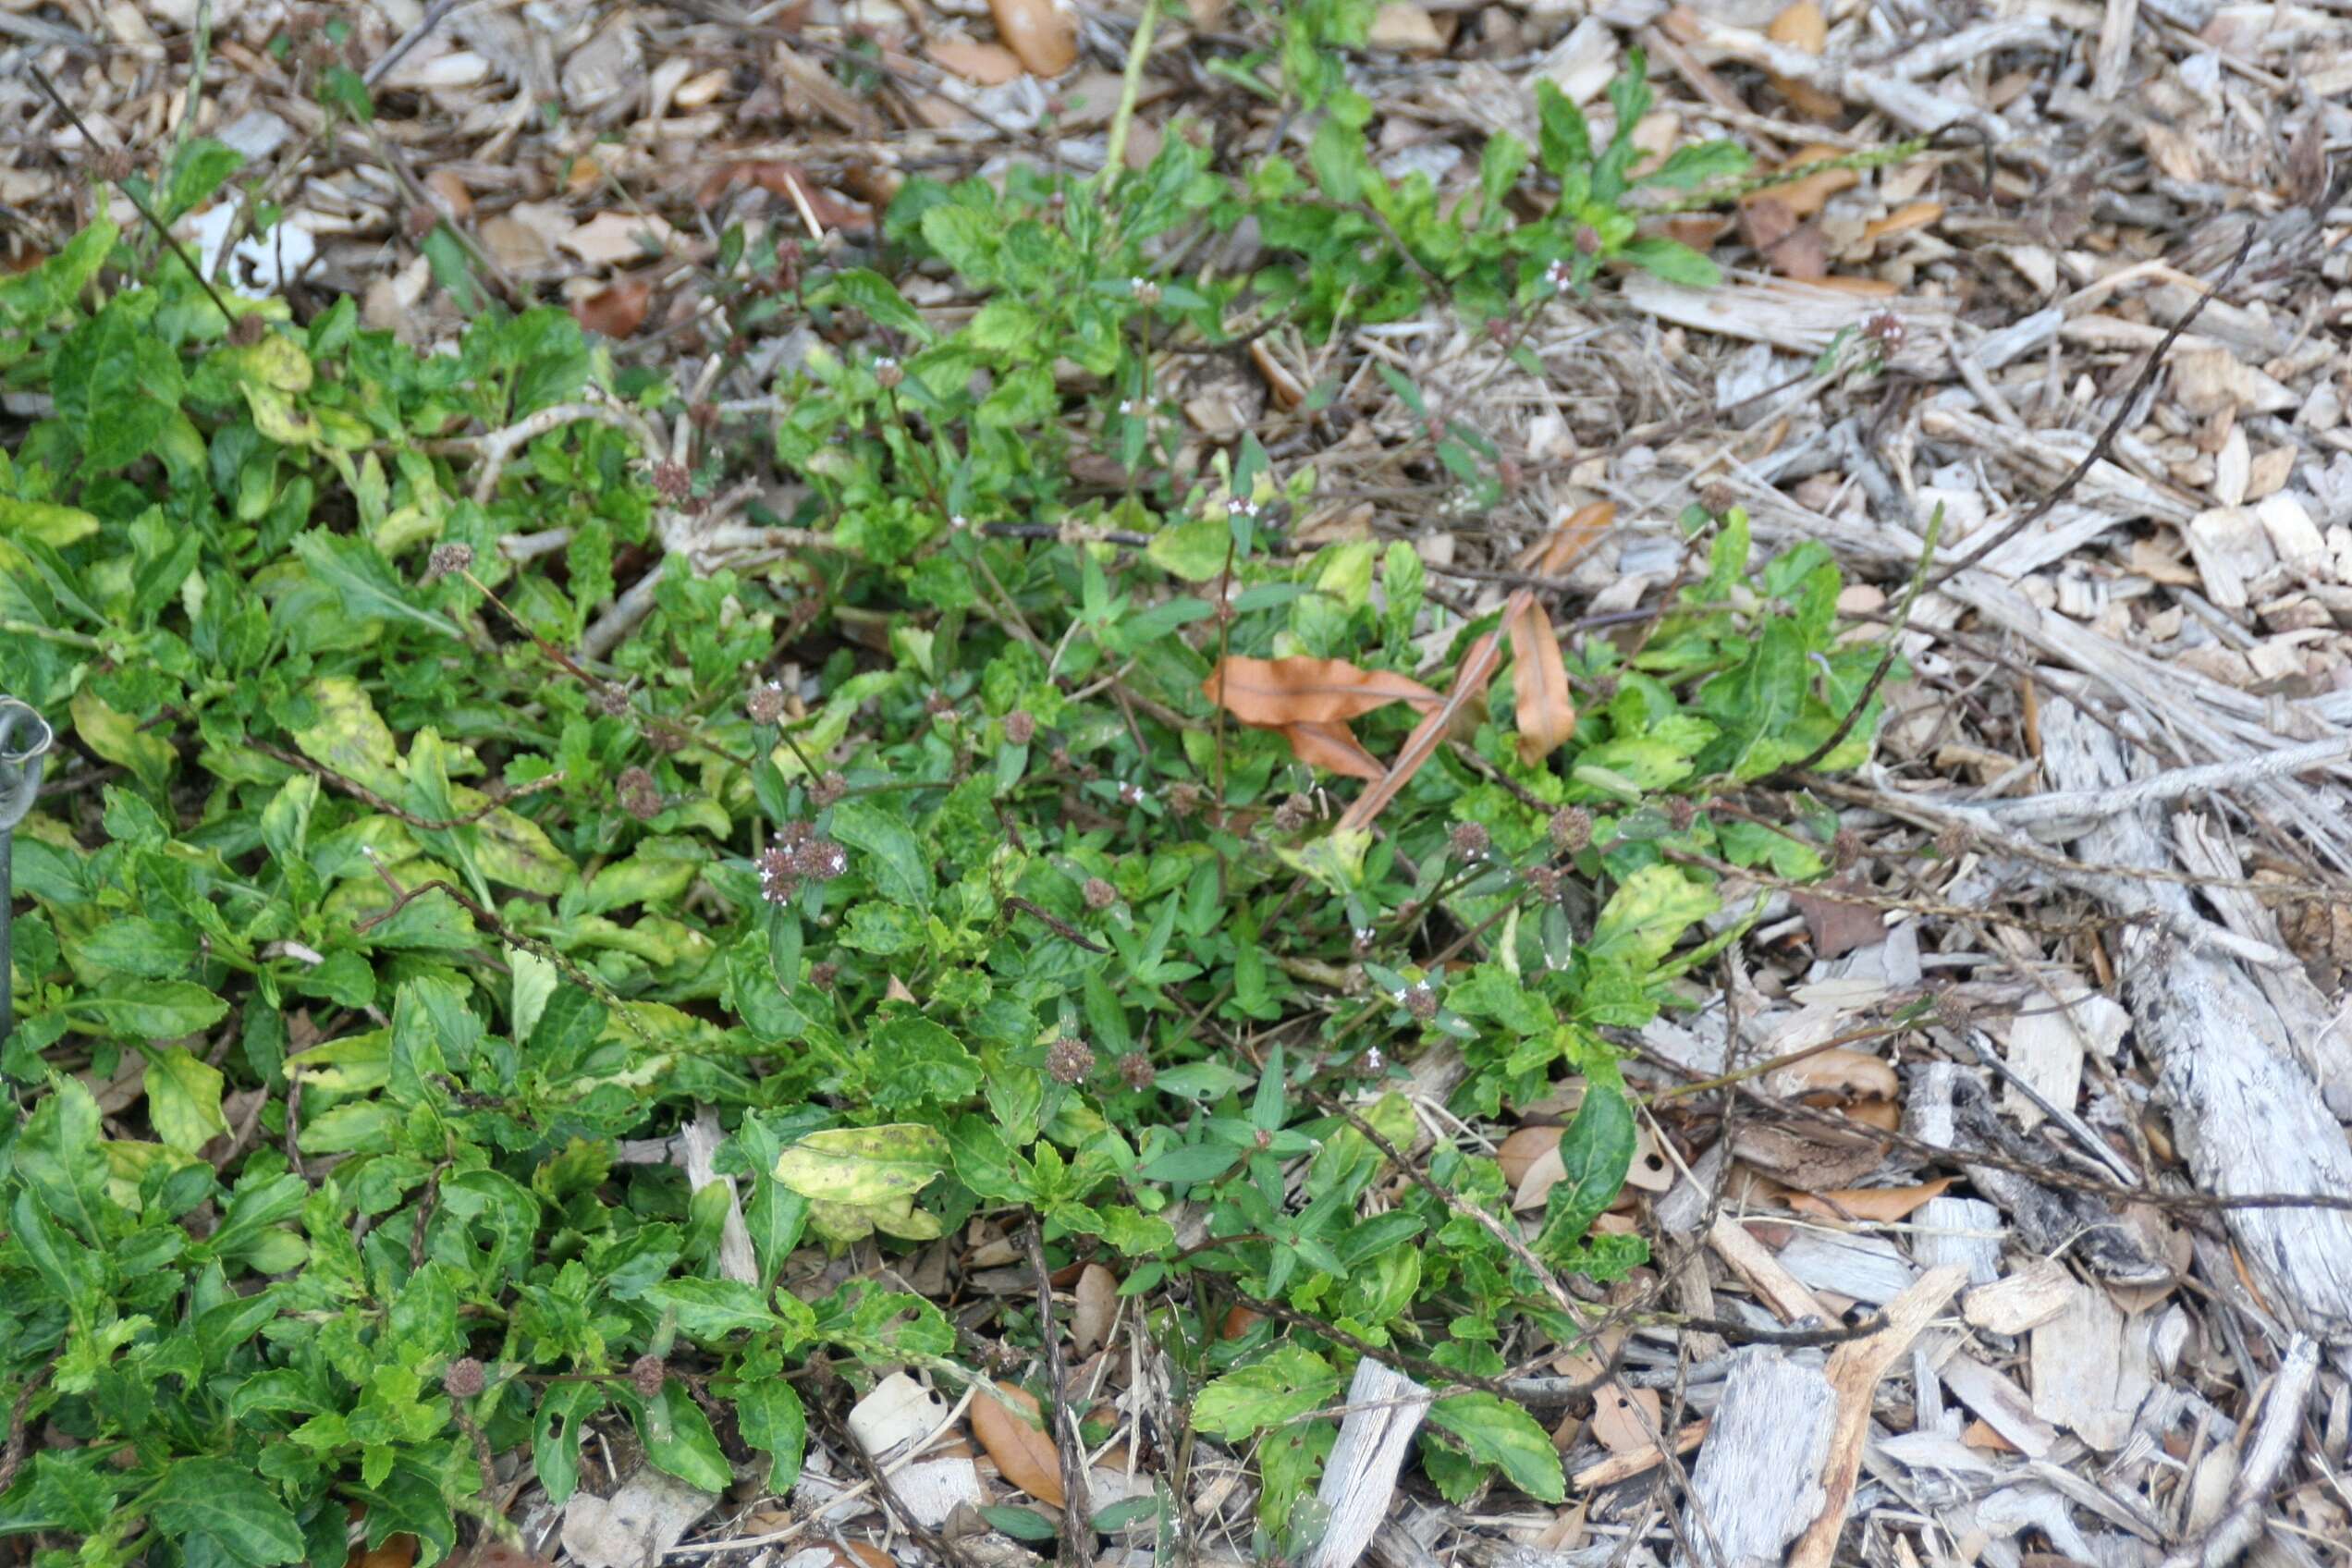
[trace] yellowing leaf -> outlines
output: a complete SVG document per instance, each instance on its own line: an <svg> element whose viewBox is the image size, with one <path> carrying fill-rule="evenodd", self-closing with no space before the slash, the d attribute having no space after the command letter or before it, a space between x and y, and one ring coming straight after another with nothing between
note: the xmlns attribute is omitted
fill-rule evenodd
<svg viewBox="0 0 2352 1568"><path fill-rule="evenodd" d="M832 1129L811 1134L781 1153L773 1175L781 1184L810 1201L812 1226L830 1240L847 1243L876 1230L910 1239L929 1239L940 1233L937 1219L913 1207L914 1195L949 1166L948 1141L936 1130L920 1124L900 1123L864 1128Z"/></svg>
<svg viewBox="0 0 2352 1568"><path fill-rule="evenodd" d="M88 511L60 505L0 497L0 534L29 539L60 550L99 531L99 520Z"/></svg>
<svg viewBox="0 0 2352 1568"><path fill-rule="evenodd" d="M73 697L70 706L78 737L98 756L129 769L142 783L157 790L164 789L177 758L173 747L162 734L142 729L129 717L113 709L86 687Z"/></svg>
<svg viewBox="0 0 2352 1568"><path fill-rule="evenodd" d="M398 744L388 726L381 718L365 691L352 678L325 677L312 682L306 692L320 713L318 721L292 734L298 747L309 757L343 777L386 796L397 798L405 789Z"/></svg>
<svg viewBox="0 0 2352 1568"><path fill-rule="evenodd" d="M191 1155L212 1138L228 1132L221 1108L224 1075L179 1046L158 1049L151 1058L143 1078L149 1115L157 1136L166 1147Z"/></svg>
<svg viewBox="0 0 2352 1568"><path fill-rule="evenodd" d="M1533 767L1574 733L1576 715L1557 636L1548 614L1530 590L1516 592L1506 605L1504 625L1513 647L1518 730L1517 748L1521 763Z"/></svg>

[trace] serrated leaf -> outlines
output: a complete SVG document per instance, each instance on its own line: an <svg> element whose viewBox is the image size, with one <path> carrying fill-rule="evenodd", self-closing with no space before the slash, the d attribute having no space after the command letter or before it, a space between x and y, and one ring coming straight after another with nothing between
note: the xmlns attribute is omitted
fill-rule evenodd
<svg viewBox="0 0 2352 1568"><path fill-rule="evenodd" d="M1566 1499L1565 1478L1560 1456L1545 1430L1525 1408L1489 1393L1473 1391L1447 1396L1431 1406L1430 1422L1457 1439L1473 1459L1497 1466L1515 1488L1540 1501L1556 1504Z"/></svg>
<svg viewBox="0 0 2352 1568"><path fill-rule="evenodd" d="M303 1561L306 1544L295 1516L254 1469L219 1457L182 1459L165 1470L149 1508L156 1527L166 1538L178 1541L192 1559L194 1538L202 1537L231 1562L261 1568Z"/></svg>
<svg viewBox="0 0 2352 1568"><path fill-rule="evenodd" d="M1194 1403L1194 1425L1215 1437L1243 1438L1311 1412L1332 1401L1340 1390L1340 1374L1320 1356L1303 1346L1280 1345L1260 1361L1220 1377L1205 1387Z"/></svg>
<svg viewBox="0 0 2352 1568"><path fill-rule="evenodd" d="M151 1057L143 1080L149 1113L158 1137L165 1146L191 1155L214 1137L227 1134L228 1128L220 1106L226 1080L221 1072L179 1046L160 1049Z"/></svg>

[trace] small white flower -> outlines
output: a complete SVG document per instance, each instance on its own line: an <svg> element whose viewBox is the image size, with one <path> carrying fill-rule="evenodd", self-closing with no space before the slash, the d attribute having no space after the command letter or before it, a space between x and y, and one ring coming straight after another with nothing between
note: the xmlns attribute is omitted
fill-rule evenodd
<svg viewBox="0 0 2352 1568"><path fill-rule="evenodd" d="M1368 944L1377 937L1377 927L1368 925L1356 926L1354 930L1354 937L1356 942Z"/></svg>
<svg viewBox="0 0 2352 1568"><path fill-rule="evenodd" d="M885 356L878 356L874 362L875 368L878 370L896 367L898 363L894 357Z"/></svg>
<svg viewBox="0 0 2352 1568"><path fill-rule="evenodd" d="M1122 398L1119 405L1120 415L1132 417L1139 411L1137 402L1131 398Z"/></svg>
<svg viewBox="0 0 2352 1568"><path fill-rule="evenodd" d="M1364 1059L1364 1068L1367 1074L1378 1074L1385 1071L1385 1060L1378 1047L1374 1047L1367 1050Z"/></svg>
<svg viewBox="0 0 2352 1568"><path fill-rule="evenodd" d="M1141 805L1145 798L1145 793L1140 786L1131 781L1119 784L1118 792L1121 801L1130 805Z"/></svg>
<svg viewBox="0 0 2352 1568"><path fill-rule="evenodd" d="M961 531L969 527L968 520L962 513L956 513L951 515L949 521L951 529Z"/></svg>
<svg viewBox="0 0 2352 1568"><path fill-rule="evenodd" d="M1545 282L1554 292L1565 290L1571 282L1572 275L1567 263L1562 258L1550 263L1544 276Z"/></svg>

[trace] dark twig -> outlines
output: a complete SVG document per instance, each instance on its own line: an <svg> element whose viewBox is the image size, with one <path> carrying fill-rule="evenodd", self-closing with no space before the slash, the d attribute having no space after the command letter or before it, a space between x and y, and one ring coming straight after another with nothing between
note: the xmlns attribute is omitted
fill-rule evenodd
<svg viewBox="0 0 2352 1568"><path fill-rule="evenodd" d="M2245 238L2228 267L2166 331L2125 394L2113 414L2087 454L2063 480L2023 516L1937 572L1929 580L1928 587L1939 586L2023 533L2046 515L2076 486L2110 451L2138 400L2159 373L2168 352L2206 307L2231 282L2253 247L2259 226L2249 222Z"/></svg>
<svg viewBox="0 0 2352 1568"><path fill-rule="evenodd" d="M201 269L145 201L125 180L110 178L109 182L129 200L159 239L178 260L232 328L239 321ZM61 96L46 72L28 57L24 65L46 96L81 136L85 146L96 151L101 145L73 108Z"/></svg>
<svg viewBox="0 0 2352 1568"><path fill-rule="evenodd" d="M1007 896L1001 900L1002 907L1028 914L1046 925L1059 936L1089 951L1100 954L1109 953L1111 949L1092 940L1073 926L1024 898Z"/></svg>
<svg viewBox="0 0 2352 1568"><path fill-rule="evenodd" d="M459 816L447 819L427 818L411 813L359 782L296 753L248 737L242 744L282 764L309 773L378 811L396 818L408 826L425 831L442 831L475 825L518 800L562 783L562 774L549 775L508 792L497 793L485 805Z"/></svg>
<svg viewBox="0 0 2352 1568"><path fill-rule="evenodd" d="M28 1380L12 1406L4 1447L0 1447L0 1493L4 1493L10 1488L27 1455L31 1404L40 1390L49 1381L55 1364L43 1367Z"/></svg>
<svg viewBox="0 0 2352 1568"><path fill-rule="evenodd" d="M1050 1274L1047 1265L1038 1224L1034 1218L1024 1226L1023 1242L1036 1282L1039 1309L1039 1330L1048 1374L1047 1428L1058 1452L1064 1494L1063 1527L1060 1537L1058 1561L1067 1568L1085 1568L1092 1562L1094 1543L1086 1458L1083 1436L1074 1415L1066 1405L1064 1391L1065 1366L1055 1324Z"/></svg>
<svg viewBox="0 0 2352 1568"><path fill-rule="evenodd" d="M1774 778L1787 778L1815 766L1843 744L1880 688L1898 657L1903 635L1928 580L1943 524L1943 509L1940 502L1931 515L1916 568L1885 640L1881 656L1863 687L1830 735L1800 759L1775 772Z"/></svg>
<svg viewBox="0 0 2352 1568"><path fill-rule="evenodd" d="M915 1516L893 1487L887 1473L838 1418L820 1406L820 1418L829 1433L862 1471L888 1513L917 1543L937 1561L955 1564L957 1568L974 1568L974 1563L959 1544L949 1541Z"/></svg>

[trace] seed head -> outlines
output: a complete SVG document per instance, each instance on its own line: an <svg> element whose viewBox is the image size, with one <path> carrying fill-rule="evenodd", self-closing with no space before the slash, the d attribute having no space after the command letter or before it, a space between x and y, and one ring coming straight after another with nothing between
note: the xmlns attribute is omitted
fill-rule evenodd
<svg viewBox="0 0 2352 1568"><path fill-rule="evenodd" d="M830 989L838 979L839 965L832 961L822 961L811 966L808 977L809 984L815 989L822 991Z"/></svg>
<svg viewBox="0 0 2352 1568"><path fill-rule="evenodd" d="M633 1360L629 1370L630 1380L637 1393L643 1399L652 1400L661 1395L667 1379L668 1372L666 1360L661 1356L649 1352Z"/></svg>
<svg viewBox="0 0 2352 1568"><path fill-rule="evenodd" d="M1971 1026L1973 1010L1954 988L1947 986L1937 993L1934 999L1934 1009L1938 1022L1953 1032L1965 1035Z"/></svg>
<svg viewBox="0 0 2352 1568"><path fill-rule="evenodd" d="M1089 910L1099 911L1107 909L1117 901L1118 894L1112 884L1101 877L1090 877L1084 886L1083 898Z"/></svg>
<svg viewBox="0 0 2352 1568"><path fill-rule="evenodd" d="M1147 278L1138 276L1131 279L1131 288L1133 298L1140 303L1148 306L1156 305L1161 300L1162 293L1160 286Z"/></svg>
<svg viewBox="0 0 2352 1568"><path fill-rule="evenodd" d="M1597 230L1588 224L1579 227L1574 239L1579 252L1587 256L1598 254L1602 247L1602 240Z"/></svg>
<svg viewBox="0 0 2352 1568"><path fill-rule="evenodd" d="M1075 1084L1084 1082L1094 1072L1096 1062L1096 1054L1084 1041L1074 1037L1065 1036L1055 1041L1047 1052L1047 1071L1055 1080L1065 1084Z"/></svg>
<svg viewBox="0 0 2352 1568"><path fill-rule="evenodd" d="M1179 819L1186 819L1197 815L1204 804L1205 795L1200 787L1188 781L1181 781L1170 786L1167 795L1167 803L1171 814Z"/></svg>
<svg viewBox="0 0 2352 1568"><path fill-rule="evenodd" d="M1677 832L1686 831L1694 825L1697 815L1697 804L1687 797L1676 796L1667 802L1666 813L1671 827Z"/></svg>
<svg viewBox="0 0 2352 1568"><path fill-rule="evenodd" d="M1557 904L1562 901L1562 874L1551 866L1537 865L1530 868L1524 874L1526 885L1541 902Z"/></svg>
<svg viewBox="0 0 2352 1568"><path fill-rule="evenodd" d="M1555 813L1550 820L1548 829L1550 841L1557 850L1565 852L1574 852L1587 847L1592 841L1593 825L1589 813L1581 807L1568 806Z"/></svg>
<svg viewBox="0 0 2352 1568"><path fill-rule="evenodd" d="M618 717L629 714L631 706L629 695L625 688L615 684L600 684L592 688L589 694L591 705L605 716Z"/></svg>
<svg viewBox="0 0 2352 1568"><path fill-rule="evenodd" d="M633 766L622 771L617 781L618 798L624 810L639 821L648 821L661 813L664 808L662 794L653 775L645 768Z"/></svg>
<svg viewBox="0 0 2352 1568"><path fill-rule="evenodd" d="M766 901L780 905L789 904L797 891L800 878L795 866L794 851L779 842L763 850L753 861L759 876L761 895Z"/></svg>
<svg viewBox="0 0 2352 1568"><path fill-rule="evenodd" d="M746 697L745 706L748 717L757 725L776 725L784 717L787 706L787 693L780 682L768 681L755 684Z"/></svg>
<svg viewBox="0 0 2352 1568"><path fill-rule="evenodd" d="M1851 867L1861 859L1866 851L1866 845L1859 832L1850 827L1841 827L1833 837L1831 846L1831 859L1836 869L1843 871Z"/></svg>
<svg viewBox="0 0 2352 1568"><path fill-rule="evenodd" d="M1118 1060L1117 1069L1123 1083L1131 1089L1140 1091L1149 1089L1156 1080L1156 1069L1146 1055L1140 1051L1130 1051Z"/></svg>
<svg viewBox="0 0 2352 1568"><path fill-rule="evenodd" d="M846 852L840 844L827 839L810 837L793 846L789 852L796 874L806 880L820 883L829 882L843 875L848 869Z"/></svg>
<svg viewBox="0 0 2352 1568"><path fill-rule="evenodd" d="M454 1360L444 1372L443 1390L454 1399L471 1399L480 1394L487 1384L484 1365L478 1359L469 1355Z"/></svg>
<svg viewBox="0 0 2352 1568"><path fill-rule="evenodd" d="M474 561L474 551L471 545L461 542L448 542L435 545L429 555L428 567L423 581L429 584L449 575L469 570ZM245 317L240 320L254 320L258 317Z"/></svg>
<svg viewBox="0 0 2352 1568"><path fill-rule="evenodd" d="M848 784L843 775L837 771L828 771L811 781L808 787L812 805L821 812L843 798L848 790Z"/></svg>
<svg viewBox="0 0 2352 1568"><path fill-rule="evenodd" d="M1312 815L1313 802L1305 794L1294 792L1287 797L1274 812L1272 821L1275 827L1283 833L1294 833L1303 829Z"/></svg>
<svg viewBox="0 0 2352 1568"><path fill-rule="evenodd" d="M1464 822L1455 826L1450 836L1449 844L1451 851L1458 858L1473 862L1484 858L1490 846L1490 837L1487 827L1476 822Z"/></svg>
<svg viewBox="0 0 2352 1568"><path fill-rule="evenodd" d="M904 370L894 358L883 357L875 361L874 373L877 385L884 389L894 389L904 381Z"/></svg>
<svg viewBox="0 0 2352 1568"><path fill-rule="evenodd" d="M1413 984L1402 995L1401 1001L1405 1011L1416 1020L1426 1022L1435 1017L1439 1008L1439 998L1432 986L1425 981Z"/></svg>
<svg viewBox="0 0 2352 1568"><path fill-rule="evenodd" d="M266 324L258 312L247 312L238 316L229 334L229 341L236 347L251 347L259 343L267 332Z"/></svg>
<svg viewBox="0 0 2352 1568"><path fill-rule="evenodd" d="M1028 744L1035 732L1035 717L1025 709L1017 709L1006 715L1003 720L1003 731L1007 742L1017 746Z"/></svg>
<svg viewBox="0 0 2352 1568"><path fill-rule="evenodd" d="M95 178L109 183L119 183L129 178L135 166L129 152L116 148L101 149L92 156L90 163L91 171Z"/></svg>

